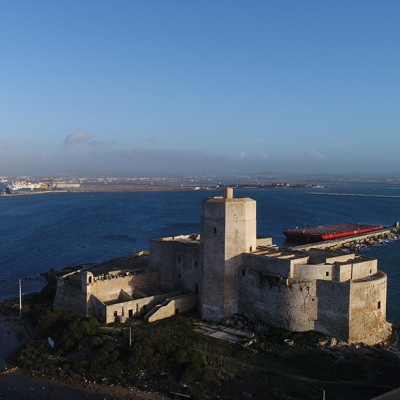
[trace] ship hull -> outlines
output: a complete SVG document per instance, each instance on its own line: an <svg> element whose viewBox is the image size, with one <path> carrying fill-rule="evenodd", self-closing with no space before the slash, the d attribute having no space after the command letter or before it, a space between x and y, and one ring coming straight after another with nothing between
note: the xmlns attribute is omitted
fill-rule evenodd
<svg viewBox="0 0 400 400"><path fill-rule="evenodd" d="M286 230L282 232L285 235L287 239L296 241L309 242L314 242L330 240L359 235L376 231L382 230L382 225L377 225L373 226L369 225L345 223L330 225L306 228L304 229L296 229Z"/></svg>

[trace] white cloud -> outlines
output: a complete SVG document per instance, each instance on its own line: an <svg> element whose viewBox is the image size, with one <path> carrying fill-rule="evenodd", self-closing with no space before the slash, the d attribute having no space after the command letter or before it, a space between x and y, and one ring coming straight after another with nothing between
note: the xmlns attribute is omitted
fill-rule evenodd
<svg viewBox="0 0 400 400"><path fill-rule="evenodd" d="M321 153L314 149L315 150L308 150L306 153L308 156L309 157L316 160L320 159L324 159L325 158Z"/></svg>
<svg viewBox="0 0 400 400"><path fill-rule="evenodd" d="M246 158L246 153L244 151L240 151L236 157L237 159L242 160Z"/></svg>
<svg viewBox="0 0 400 400"><path fill-rule="evenodd" d="M259 154L259 158L265 160L267 160L269 158L267 153L265 152L260 152Z"/></svg>
<svg viewBox="0 0 400 400"><path fill-rule="evenodd" d="M78 133L68 135L65 140L65 145L71 145L75 143L82 144L92 139L92 136L84 132L76 132Z"/></svg>
<svg viewBox="0 0 400 400"><path fill-rule="evenodd" d="M3 142L0 142L0 150L5 150L9 148L9 146L5 141L1 141Z"/></svg>

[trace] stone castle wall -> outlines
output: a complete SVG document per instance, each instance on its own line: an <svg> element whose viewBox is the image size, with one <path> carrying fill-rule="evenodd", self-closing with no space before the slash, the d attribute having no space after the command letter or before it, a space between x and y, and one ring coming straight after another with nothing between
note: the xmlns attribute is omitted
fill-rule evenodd
<svg viewBox="0 0 400 400"><path fill-rule="evenodd" d="M296 331L305 331L314 329L314 322L317 317L317 310L316 287L314 281L298 281L291 279L283 279L271 274L247 268L240 273L238 278L239 286L239 313L255 319L261 320L268 324Z"/></svg>
<svg viewBox="0 0 400 400"><path fill-rule="evenodd" d="M160 286L170 289L178 287L187 292L199 292L201 280L201 268L200 245L199 241L181 241L178 239L185 239L189 236L181 237L150 240L150 249L152 256L150 260L150 267L160 272Z"/></svg>
<svg viewBox="0 0 400 400"><path fill-rule="evenodd" d="M313 329L331 336L347 341L349 337L349 315L350 293L350 281L344 282L340 282L325 280L318 280L316 283L316 296L318 303L317 315Z"/></svg>
<svg viewBox="0 0 400 400"><path fill-rule="evenodd" d="M368 278L352 281L350 285L350 291L351 299L349 316L350 334L349 340L352 342L363 342L367 344L375 344L386 340L388 335L391 331L391 325L386 323L386 308L387 286L387 275L379 271L378 273Z"/></svg>
<svg viewBox="0 0 400 400"><path fill-rule="evenodd" d="M271 274L250 268L243 267L238 276L239 288L239 313L255 319L261 320L269 324L294 331L302 331L315 330L351 343L359 343L374 344L384 341L390 336L391 328L390 324L386 323L386 275L381 272L357 281L337 282L328 277L324 279L284 279L275 274Z"/></svg>
<svg viewBox="0 0 400 400"><path fill-rule="evenodd" d="M62 282L59 277L58 284L54 302L53 304L58 307L64 311L75 315L80 317L84 317L88 316L86 304L87 304L87 298L86 294L82 292L80 286L67 285Z"/></svg>
<svg viewBox="0 0 400 400"><path fill-rule="evenodd" d="M154 284L158 285L159 277L159 272L157 271L148 272L135 274L135 273L127 275L110 274L105 276L95 277L89 272L82 273L82 288L88 295L92 294L102 301L105 302L115 300L119 297L121 290L124 290L128 295L133 296L135 288L137 287ZM92 278L90 283L90 278Z"/></svg>

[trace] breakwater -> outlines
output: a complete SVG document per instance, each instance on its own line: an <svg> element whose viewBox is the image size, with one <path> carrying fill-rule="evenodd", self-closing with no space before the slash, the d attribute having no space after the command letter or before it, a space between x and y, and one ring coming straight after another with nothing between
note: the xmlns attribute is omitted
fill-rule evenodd
<svg viewBox="0 0 400 400"><path fill-rule="evenodd" d="M348 249L352 251L358 251L367 246L377 245L385 241L394 240L400 237L400 228L396 226L394 227L388 227L381 230L363 234L350 236L342 238L318 242L304 244L292 247L292 249L299 250L308 250L312 248L335 250Z"/></svg>
<svg viewBox="0 0 400 400"><path fill-rule="evenodd" d="M389 198L400 199L400 196L398 195L375 194L352 193L338 193L332 192L328 193L324 192L303 192L303 194L321 196L333 196L354 197L361 197L382 198Z"/></svg>

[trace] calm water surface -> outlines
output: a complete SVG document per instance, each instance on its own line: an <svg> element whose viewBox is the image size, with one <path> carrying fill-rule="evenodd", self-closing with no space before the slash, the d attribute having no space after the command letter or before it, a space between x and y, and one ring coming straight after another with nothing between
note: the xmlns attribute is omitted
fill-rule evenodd
<svg viewBox="0 0 400 400"><path fill-rule="evenodd" d="M213 191L118 193L61 193L6 197L0 198L0 299L18 296L18 279L22 279L23 293L40 290L45 283L39 274L52 268L60 269L69 265L94 263L149 248L148 241L152 238L199 232L200 202L204 197L222 195L220 191ZM277 245L289 246L281 232L283 229L343 222L356 222L389 226L400 219L399 211L400 199L367 197L310 195L310 192L329 193L366 194L400 196L400 189L382 185L378 187L367 185L344 185L318 189L245 189L235 190L235 195L251 197L257 201L257 230L259 236L270 236ZM389 243L364 249L361 254L379 259L379 268L388 274L388 294L387 319L396 326L400 325L400 239ZM3 343L10 343L6 350L1 348L2 356L17 343L7 328L0 326ZM14 390L6 399L21 399ZM4 380L3 394L7 385Z"/></svg>
<svg viewBox="0 0 400 400"><path fill-rule="evenodd" d="M221 191L189 191L182 192L98 193L61 193L6 197L0 198L0 299L18 295L17 281L22 278L23 292L37 291L44 285L40 273L53 268L60 269L69 265L95 263L120 255L126 255L136 251L148 249L151 238L199 232L200 200L209 196L221 195ZM247 196L257 200L257 230L259 236L271 236L276 244L289 246L282 234L282 229L342 222L356 222L389 226L400 219L399 210L400 198L389 198L311 195L310 192L328 193L332 192L400 196L400 189L387 186L376 187L365 185L347 186L343 185L318 189L235 189L235 196ZM400 240L361 251L364 255L378 258L380 268L388 274L389 280L388 307L388 320L400 327Z"/></svg>

